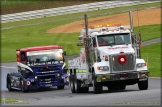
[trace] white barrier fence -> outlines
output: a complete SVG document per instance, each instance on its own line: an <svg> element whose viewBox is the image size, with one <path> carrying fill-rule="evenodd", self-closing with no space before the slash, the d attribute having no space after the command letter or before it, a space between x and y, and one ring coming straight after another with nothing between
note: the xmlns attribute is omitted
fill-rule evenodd
<svg viewBox="0 0 162 107"><path fill-rule="evenodd" d="M15 21L26 20L39 18L46 17L61 15L66 14L76 13L90 11L104 9L119 7L126 6L130 6L140 4L152 3L157 2L161 2L159 1L147 1L141 0L143 1L110 1L98 2L86 4L76 5L63 7L47 9L32 11L18 13L3 15L1 15L1 23L13 22Z"/></svg>

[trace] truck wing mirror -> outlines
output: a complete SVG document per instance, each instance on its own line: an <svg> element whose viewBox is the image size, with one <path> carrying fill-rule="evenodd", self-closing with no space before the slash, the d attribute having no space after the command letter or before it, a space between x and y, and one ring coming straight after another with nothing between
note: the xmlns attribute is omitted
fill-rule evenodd
<svg viewBox="0 0 162 107"><path fill-rule="evenodd" d="M84 46L89 46L90 44L91 39L89 38L84 38L83 42Z"/></svg>
<svg viewBox="0 0 162 107"><path fill-rule="evenodd" d="M66 51L65 52L64 50L63 55L66 56Z"/></svg>
<svg viewBox="0 0 162 107"><path fill-rule="evenodd" d="M139 33L137 37L139 45L140 43L141 45L142 40L141 39L141 33Z"/></svg>

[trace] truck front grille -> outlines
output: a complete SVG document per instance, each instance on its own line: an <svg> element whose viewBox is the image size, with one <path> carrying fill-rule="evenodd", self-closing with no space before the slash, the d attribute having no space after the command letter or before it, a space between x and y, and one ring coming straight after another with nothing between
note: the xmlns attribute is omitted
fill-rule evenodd
<svg viewBox="0 0 162 107"><path fill-rule="evenodd" d="M132 54L124 54L127 58L127 62L124 64L120 64L118 61L118 57L121 55L119 54L115 55L112 55L112 70L115 71L121 71L134 70L135 64L134 55Z"/></svg>
<svg viewBox="0 0 162 107"><path fill-rule="evenodd" d="M44 67L41 68L37 71L39 72L50 71L57 70L57 67L55 66L49 66L48 68Z"/></svg>

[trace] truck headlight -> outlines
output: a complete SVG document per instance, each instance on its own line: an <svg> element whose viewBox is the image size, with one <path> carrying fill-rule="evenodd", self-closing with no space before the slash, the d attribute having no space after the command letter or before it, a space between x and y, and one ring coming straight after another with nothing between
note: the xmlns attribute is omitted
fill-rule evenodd
<svg viewBox="0 0 162 107"><path fill-rule="evenodd" d="M139 63L138 62L137 67L141 67L146 66L146 63Z"/></svg>
<svg viewBox="0 0 162 107"><path fill-rule="evenodd" d="M97 70L109 70L109 67L107 66L97 66Z"/></svg>
<svg viewBox="0 0 162 107"><path fill-rule="evenodd" d="M58 78L60 75L61 74L57 74Z"/></svg>
<svg viewBox="0 0 162 107"><path fill-rule="evenodd" d="M35 76L35 79L37 79L37 76Z"/></svg>

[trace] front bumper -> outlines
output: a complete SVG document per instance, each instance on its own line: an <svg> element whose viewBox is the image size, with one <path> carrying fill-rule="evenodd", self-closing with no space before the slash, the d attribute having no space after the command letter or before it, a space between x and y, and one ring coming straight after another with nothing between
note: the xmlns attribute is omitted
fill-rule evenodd
<svg viewBox="0 0 162 107"><path fill-rule="evenodd" d="M59 78L61 79L57 79L56 81L43 81L45 82L37 81L32 81L30 85L26 85L26 89L36 89L49 87L60 86L69 85L69 82L67 78L62 78L64 79Z"/></svg>
<svg viewBox="0 0 162 107"><path fill-rule="evenodd" d="M150 72L144 71L135 71L133 72L129 72L115 73L104 74L100 74L96 75L96 81L99 82L111 81L122 80L136 79L140 79L138 80L141 81L147 80L148 76L148 73Z"/></svg>

